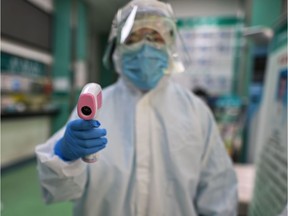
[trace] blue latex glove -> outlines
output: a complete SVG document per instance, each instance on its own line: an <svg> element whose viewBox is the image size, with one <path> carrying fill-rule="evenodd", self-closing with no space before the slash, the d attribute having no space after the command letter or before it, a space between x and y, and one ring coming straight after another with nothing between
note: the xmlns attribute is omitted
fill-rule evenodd
<svg viewBox="0 0 288 216"><path fill-rule="evenodd" d="M62 159L66 161L70 161L78 159L87 155L95 153L106 147L107 142L106 136L106 130L98 127L101 126L99 122L95 120L91 120L87 121L87 120L78 119L72 121L67 124L66 130L64 135L56 144L54 148L54 153Z"/></svg>

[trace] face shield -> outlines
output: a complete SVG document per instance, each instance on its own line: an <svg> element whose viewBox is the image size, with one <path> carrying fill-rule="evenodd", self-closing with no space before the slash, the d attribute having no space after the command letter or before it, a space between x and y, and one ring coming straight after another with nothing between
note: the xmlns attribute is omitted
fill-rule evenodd
<svg viewBox="0 0 288 216"><path fill-rule="evenodd" d="M171 6L168 4L154 0L134 0L122 9L120 9L114 19L110 34L109 43L103 59L104 64L112 69L114 69L118 72L121 72L120 63L120 57L123 52L130 52L138 49L144 44L148 44L158 49L164 50L167 52L169 59L169 65L165 73L182 72L184 69L178 56L176 45L176 38L177 34L176 25Z"/></svg>

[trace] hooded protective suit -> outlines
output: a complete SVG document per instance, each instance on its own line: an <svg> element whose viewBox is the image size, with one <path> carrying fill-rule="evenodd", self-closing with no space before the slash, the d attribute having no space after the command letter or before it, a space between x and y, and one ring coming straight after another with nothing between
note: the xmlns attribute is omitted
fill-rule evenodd
<svg viewBox="0 0 288 216"><path fill-rule="evenodd" d="M47 203L70 200L75 203L74 212L75 216L162 216L194 216L198 215L215 216L231 216L236 215L237 203L237 190L236 177L231 161L226 152L213 117L204 103L190 92L172 81L169 76L164 76L155 88L145 93L136 88L127 80L120 77L117 83L103 90L103 106L98 119L107 131L108 146L97 154L99 158L96 163L88 164L80 160L68 162L61 159L54 153L54 145L63 135L65 131L65 126L45 143L37 146L36 150L39 176L45 199ZM79 118L74 110L69 121Z"/></svg>

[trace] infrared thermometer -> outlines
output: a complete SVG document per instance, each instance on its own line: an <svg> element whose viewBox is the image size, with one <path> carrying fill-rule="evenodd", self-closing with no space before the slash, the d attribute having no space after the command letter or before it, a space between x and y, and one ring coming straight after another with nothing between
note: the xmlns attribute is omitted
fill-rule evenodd
<svg viewBox="0 0 288 216"><path fill-rule="evenodd" d="M81 119L88 120L96 119L97 116L102 106L102 91L101 86L95 83L87 83L83 88L79 97L77 105L77 111L78 115ZM88 163L92 163L96 161L97 161L97 157L96 153L94 154L88 155L82 158L82 160Z"/></svg>

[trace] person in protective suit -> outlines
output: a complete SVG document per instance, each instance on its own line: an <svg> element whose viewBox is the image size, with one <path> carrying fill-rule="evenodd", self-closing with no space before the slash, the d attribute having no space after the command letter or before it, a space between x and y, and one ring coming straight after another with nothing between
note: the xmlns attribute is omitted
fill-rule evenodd
<svg viewBox="0 0 288 216"><path fill-rule="evenodd" d="M85 121L79 118L75 109L66 125L46 142L36 147L36 153L38 160L38 171L45 202L50 203L71 200L74 204L74 216L133 216L137 215L158 216L197 216L231 216L236 215L237 203L237 185L236 176L231 161L226 152L213 117L206 105L195 95L172 80L169 76L179 69L176 46L176 27L171 7L167 4L154 0L134 0L118 11L113 23L105 60L121 75L116 83L103 90L103 104L98 120ZM98 151L98 160L94 163L86 163L80 158Z"/></svg>

